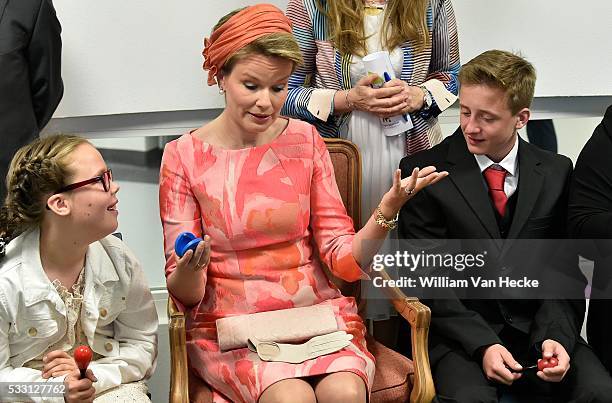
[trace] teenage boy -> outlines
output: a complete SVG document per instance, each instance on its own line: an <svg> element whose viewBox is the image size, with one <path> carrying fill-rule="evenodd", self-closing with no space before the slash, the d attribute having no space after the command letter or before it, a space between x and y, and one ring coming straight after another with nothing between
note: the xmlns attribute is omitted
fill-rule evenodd
<svg viewBox="0 0 612 403"><path fill-rule="evenodd" d="M522 140L517 132L528 123L536 78L535 70L529 62L510 52L492 50L479 55L462 67L459 74L460 88L460 129L432 149L402 159L400 166L404 177L409 175L414 167L432 165L449 172L449 178L425 189L404 206L400 214L400 237L410 239L455 239L473 247L475 240L489 239L492 246L486 261L497 262L499 272L514 278L518 273L530 275L522 261L535 256L547 260L547 242L534 242L527 251L523 240L566 238L567 198L573 163L566 157L544 151ZM507 298L503 289L497 299L438 298L428 302L432 312L430 332L430 361L439 402L496 402L504 393L528 395L531 401L546 401L534 396L545 396L555 402L612 402L612 380L590 348L579 336L584 314L584 300ZM522 371L521 365L534 364L539 358L548 361L552 356L558 361L551 369ZM564 259L563 265L577 268L569 259Z"/></svg>

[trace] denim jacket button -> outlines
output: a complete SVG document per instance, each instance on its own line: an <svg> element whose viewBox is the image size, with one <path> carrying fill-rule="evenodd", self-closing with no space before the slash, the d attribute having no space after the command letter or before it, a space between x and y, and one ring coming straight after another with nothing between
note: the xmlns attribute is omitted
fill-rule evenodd
<svg viewBox="0 0 612 403"><path fill-rule="evenodd" d="M29 336L34 337L37 335L37 329L33 327L32 327L28 329L28 332Z"/></svg>

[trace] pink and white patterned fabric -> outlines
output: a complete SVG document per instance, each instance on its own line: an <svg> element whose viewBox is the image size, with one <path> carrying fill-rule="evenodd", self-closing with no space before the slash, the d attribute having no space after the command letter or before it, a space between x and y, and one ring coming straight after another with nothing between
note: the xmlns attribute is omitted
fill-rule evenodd
<svg viewBox="0 0 612 403"><path fill-rule="evenodd" d="M212 240L211 261L205 273L205 296L200 303L187 312L187 348L192 369L213 388L214 401L255 402L267 387L283 379L350 371L360 376L370 390L374 373L374 358L366 349L364 324L358 314L355 298L343 296L324 273L318 255L335 275L347 281L355 281L366 276L352 256L353 224L347 215L337 188L330 158L324 142L314 127L307 123L290 119L286 129L271 143L246 149L228 150L206 143L189 132L165 146L160 175L160 212L163 226L167 276L176 268L173 253L174 241L180 232L189 231L199 236L209 234ZM312 305L325 304L333 307L339 328L354 335L353 343L340 351L298 364L262 361L246 348L220 353L217 341L215 320L223 317Z"/></svg>

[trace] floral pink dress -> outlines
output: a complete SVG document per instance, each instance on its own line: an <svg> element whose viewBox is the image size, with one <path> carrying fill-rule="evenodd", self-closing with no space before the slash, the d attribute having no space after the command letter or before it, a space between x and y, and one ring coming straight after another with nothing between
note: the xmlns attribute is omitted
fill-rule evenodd
<svg viewBox="0 0 612 403"><path fill-rule="evenodd" d="M354 297L344 297L326 276L318 258L318 254L336 276L348 281L354 281L366 277L352 256L353 227L351 219L347 216L334 178L333 169L325 144L314 127L298 120L290 120L286 129L272 143L247 149L229 150L211 145L188 133L167 145L163 156L160 178L160 212L163 225L167 275L176 268L172 254L174 242L179 232L190 231L197 235L208 234L212 240L211 262L205 273L205 297L187 315L187 346L190 363L194 371L212 387L215 401L255 402L267 387L283 379L349 371L361 377L370 390L374 372L374 358L366 349L364 324L358 314ZM354 335L353 344L335 353L296 364L262 361L246 348L222 352L218 348L215 320L223 317L312 305L325 304L333 307L339 328Z"/></svg>

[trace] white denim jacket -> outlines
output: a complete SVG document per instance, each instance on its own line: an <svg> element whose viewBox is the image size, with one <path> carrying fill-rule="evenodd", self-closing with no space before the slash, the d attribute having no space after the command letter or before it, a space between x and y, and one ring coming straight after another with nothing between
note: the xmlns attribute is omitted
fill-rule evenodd
<svg viewBox="0 0 612 403"><path fill-rule="evenodd" d="M104 357L89 365L98 380L94 385L97 394L121 384L148 378L154 371L157 353L157 338L158 318L150 291L139 263L122 241L111 235L89 246L86 257L84 299L81 310L81 321L82 329L92 350ZM39 229L33 229L17 237L7 245L6 256L0 260L0 382L63 382L64 376L45 380L41 376L41 371L24 367L23 364L35 358L65 335L67 322L65 305L43 270L39 250ZM64 402L63 396L53 398L29 396L35 402Z"/></svg>

